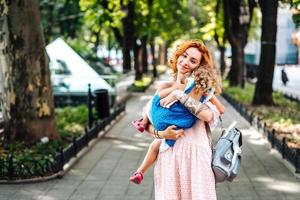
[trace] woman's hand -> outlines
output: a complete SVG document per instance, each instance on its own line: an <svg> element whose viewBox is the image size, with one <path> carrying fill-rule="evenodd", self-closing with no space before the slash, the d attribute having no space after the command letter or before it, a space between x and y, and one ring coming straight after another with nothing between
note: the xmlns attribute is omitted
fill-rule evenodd
<svg viewBox="0 0 300 200"><path fill-rule="evenodd" d="M184 136L184 130L182 129L175 130L176 128L176 126L174 125L172 125L168 127L163 131L160 131L158 132L159 136L165 139L178 139L180 137Z"/></svg>

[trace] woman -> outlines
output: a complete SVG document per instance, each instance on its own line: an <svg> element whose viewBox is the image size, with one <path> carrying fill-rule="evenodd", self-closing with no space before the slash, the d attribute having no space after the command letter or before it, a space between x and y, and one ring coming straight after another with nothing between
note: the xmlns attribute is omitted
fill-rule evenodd
<svg viewBox="0 0 300 200"><path fill-rule="evenodd" d="M179 129L184 129L191 128L198 118L185 108L180 102L176 102L166 109L160 105L160 100L167 96L172 92L177 89L181 89L181 87L174 88L177 84L175 81L172 83L173 87L167 87L166 89L160 90L161 86L159 86L157 92L150 101L150 108L149 112L151 119L149 119L147 115L144 115L143 119L134 121L133 122L134 127L142 133L147 125L151 122L155 129L159 131L164 130L171 125L175 125ZM201 103L208 101L216 105L220 105L220 103L214 95L214 91L218 90L217 73L213 68L203 66L192 72L192 77L198 77L197 81L193 81L188 85L182 84L186 94L190 93L191 89L197 88L205 93L205 98L201 98ZM159 150L167 149L173 146L176 140L160 139L155 139L150 145L147 153L142 163L136 171L130 178L130 181L139 185L143 181L144 174L151 165L155 163Z"/></svg>
<svg viewBox="0 0 300 200"><path fill-rule="evenodd" d="M199 101L204 93L196 87L187 95L181 90L176 90L172 92L166 97L160 100L160 104L165 107L176 99L199 119L191 128L183 130L176 130L173 125L162 131L154 130L152 125L147 126L147 131L157 137L168 139L177 139L173 147L159 153L155 166L154 176L155 190L155 200L178 199L182 199L186 200L191 199L211 200L216 199L215 182L214 175L211 167L212 153L209 139L206 133L205 122L212 126L216 124L218 120L219 112L211 102L203 103ZM181 44L175 52L171 62L175 77L179 76L186 77L198 68L204 66L213 67L210 54L205 46L202 42L195 40L190 40Z"/></svg>

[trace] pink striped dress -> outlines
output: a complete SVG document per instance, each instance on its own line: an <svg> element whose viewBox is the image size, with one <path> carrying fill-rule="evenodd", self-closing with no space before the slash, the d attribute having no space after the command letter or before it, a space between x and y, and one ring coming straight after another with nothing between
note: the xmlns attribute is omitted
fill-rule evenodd
<svg viewBox="0 0 300 200"><path fill-rule="evenodd" d="M178 139L173 147L159 153L155 166L154 173L155 195L155 200L215 200L216 198L215 181L213 172L211 167L212 153L209 139L206 133L204 121L197 120L193 127L185 130L185 136ZM215 126L218 121L219 113L215 106L208 102L207 104L214 115L213 119L209 123L211 127Z"/></svg>

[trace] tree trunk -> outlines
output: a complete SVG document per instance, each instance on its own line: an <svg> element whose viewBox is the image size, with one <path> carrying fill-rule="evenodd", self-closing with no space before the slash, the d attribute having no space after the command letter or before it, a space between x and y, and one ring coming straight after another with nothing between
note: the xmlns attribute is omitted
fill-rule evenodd
<svg viewBox="0 0 300 200"><path fill-rule="evenodd" d="M133 50L134 52L134 62L135 76L135 80L141 80L142 78L142 68L141 64L142 54L142 50L141 45L138 45L135 41Z"/></svg>
<svg viewBox="0 0 300 200"><path fill-rule="evenodd" d="M245 72L244 53L244 48L247 43L248 32L252 18L252 14L253 10L256 5L254 0L248 0L247 4L241 0L223 0L224 23L226 35L231 45L232 49L232 65L229 74L229 78L230 86L239 86L244 87L245 81L245 75L244 70Z"/></svg>
<svg viewBox="0 0 300 200"><path fill-rule="evenodd" d="M244 59L244 51L242 45L233 45L232 48L232 62L230 71L228 76L230 81L230 85L233 86L242 86L243 81L244 67L245 66ZM237 41L236 41L237 43L239 42Z"/></svg>
<svg viewBox="0 0 300 200"><path fill-rule="evenodd" d="M220 69L221 75L223 78L226 69L225 54L225 47L219 47L220 55Z"/></svg>
<svg viewBox="0 0 300 200"><path fill-rule="evenodd" d="M131 61L130 50L130 46L129 48L126 44L122 44L125 45L127 46L123 46L122 48L123 60L123 73L125 73L131 70Z"/></svg>
<svg viewBox="0 0 300 200"><path fill-rule="evenodd" d="M96 32L93 32L94 37L95 35L96 40L93 45L93 50L96 56L97 54L98 48L100 44L100 34L101 30L100 30Z"/></svg>
<svg viewBox="0 0 300 200"><path fill-rule="evenodd" d="M162 64L167 65L168 65L168 48L170 43L169 42L165 42L164 47L164 63Z"/></svg>
<svg viewBox="0 0 300 200"><path fill-rule="evenodd" d="M134 18L134 2L129 0L128 5L125 6L126 13L127 11L127 16L122 20L123 24L123 32L124 30L123 39L122 51L123 53L123 72L125 73L131 70L131 59L130 52L133 47L134 39L134 22L133 24Z"/></svg>
<svg viewBox="0 0 300 200"><path fill-rule="evenodd" d="M157 76L157 60L155 54L155 45L153 40L150 44L151 51L152 57L153 74L153 77L156 78Z"/></svg>
<svg viewBox="0 0 300 200"><path fill-rule="evenodd" d="M108 39L107 43L108 55L106 59L107 64L110 65L111 61L111 52L112 46L110 33L108 33Z"/></svg>
<svg viewBox="0 0 300 200"><path fill-rule="evenodd" d="M277 22L277 18L278 0L273 0L267 1L259 0L260 5L262 14L262 27L261 48L260 65L258 69L258 80L256 84L255 92L253 100L253 105L272 105L274 104L272 96L273 89L272 88L273 77L275 61L276 49L276 42Z"/></svg>
<svg viewBox="0 0 300 200"><path fill-rule="evenodd" d="M148 59L147 44L147 36L143 36L141 39L142 55L142 63L143 73L147 73L148 71L148 62L147 57Z"/></svg>
<svg viewBox="0 0 300 200"><path fill-rule="evenodd" d="M5 135L7 140L21 139L30 142L36 141L43 137L47 136L51 139L60 139L57 132L52 91L50 80L50 72L46 55L42 32L40 28L40 19L39 2L36 0L21 0L19 1L10 1L9 5L6 1L1 1L0 6L1 10L4 11L0 17L0 30L2 30L2 36L0 39L0 63L4 81L3 90L3 116L5 124Z"/></svg>

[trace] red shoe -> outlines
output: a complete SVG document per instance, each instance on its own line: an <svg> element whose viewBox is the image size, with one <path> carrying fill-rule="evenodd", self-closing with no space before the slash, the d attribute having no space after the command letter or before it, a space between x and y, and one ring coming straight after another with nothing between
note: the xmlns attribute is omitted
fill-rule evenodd
<svg viewBox="0 0 300 200"><path fill-rule="evenodd" d="M142 182L143 178L143 174L139 172L135 172L134 174L130 176L130 181L136 184L140 184Z"/></svg>
<svg viewBox="0 0 300 200"><path fill-rule="evenodd" d="M131 122L132 124L138 131L143 132L144 132L145 128L146 128L144 122L143 124L142 119L138 120L135 120Z"/></svg>

